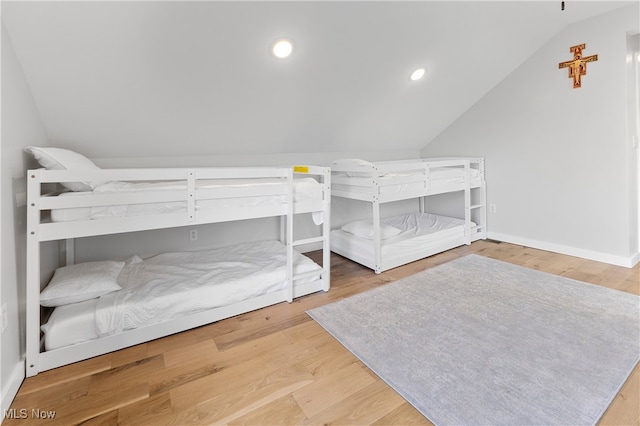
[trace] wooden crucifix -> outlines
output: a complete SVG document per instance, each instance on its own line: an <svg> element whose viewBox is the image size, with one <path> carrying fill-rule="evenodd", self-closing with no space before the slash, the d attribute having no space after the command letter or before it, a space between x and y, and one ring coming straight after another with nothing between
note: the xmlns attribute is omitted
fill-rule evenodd
<svg viewBox="0 0 640 426"><path fill-rule="evenodd" d="M586 57L582 57L582 50L585 49L586 44L581 44L570 47L570 51L574 54L573 60L571 60L559 63L559 69L565 68L569 68L568 72L569 78L573 78L573 88L581 88L581 76L586 75L587 67L586 63L598 60L598 54Z"/></svg>

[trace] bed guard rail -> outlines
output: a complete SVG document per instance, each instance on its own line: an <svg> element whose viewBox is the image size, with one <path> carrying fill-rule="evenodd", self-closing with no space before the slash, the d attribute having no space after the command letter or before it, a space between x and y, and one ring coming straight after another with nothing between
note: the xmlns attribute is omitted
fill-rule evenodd
<svg viewBox="0 0 640 426"><path fill-rule="evenodd" d="M38 238L42 241L152 229L273 216L285 214L288 201L279 205L266 205L255 208L233 209L220 209L210 212L199 212L196 205L197 201L226 200L257 196L276 196L286 200L295 177L301 174L310 175L328 185L330 181L330 169L316 166L306 166L296 170L291 167L231 167L144 169L110 169L79 171L35 169L27 171L28 223L32 228L41 225ZM146 203L185 203L186 211L120 218L110 218L106 220L81 220L73 222L73 230L69 230L70 222L48 222L42 213L57 209L70 209L136 205ZM152 182L166 183L170 187L157 190L152 187L143 193L139 191L129 191L121 193L116 191L97 191L81 196L58 196L62 192L53 190L51 184L79 181L92 183L133 182L147 183ZM248 185L228 187L216 184L230 179L247 180ZM249 184L255 179L270 179L276 183L268 186ZM322 210L322 199L315 202L311 202L301 208Z"/></svg>
<svg viewBox="0 0 640 426"><path fill-rule="evenodd" d="M484 159L473 157L439 157L404 160L392 160L370 163L365 161L342 164L336 164L332 166L334 196L356 199L373 202L390 202L410 198L414 198L465 189L469 185L479 185L484 179ZM435 174L434 171L448 170L463 170L458 180L452 180L449 174ZM384 192L386 188L398 187L402 185L401 190Z"/></svg>

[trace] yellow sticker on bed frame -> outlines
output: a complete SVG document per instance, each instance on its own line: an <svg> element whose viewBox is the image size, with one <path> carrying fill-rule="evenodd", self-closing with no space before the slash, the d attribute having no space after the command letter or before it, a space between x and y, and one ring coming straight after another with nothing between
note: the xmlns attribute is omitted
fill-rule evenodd
<svg viewBox="0 0 640 426"><path fill-rule="evenodd" d="M308 173L309 171L309 167L307 166L294 166L293 168L294 172L299 173Z"/></svg>

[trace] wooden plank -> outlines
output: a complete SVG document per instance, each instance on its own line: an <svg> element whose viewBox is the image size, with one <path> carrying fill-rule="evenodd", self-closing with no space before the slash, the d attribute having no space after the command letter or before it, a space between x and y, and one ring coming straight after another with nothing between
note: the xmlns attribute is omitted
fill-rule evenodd
<svg viewBox="0 0 640 426"><path fill-rule="evenodd" d="M342 399L337 403L326 410L309 419L309 424L345 424L349 425L364 424L371 424L381 419L388 413L398 408L406 402L403 398L381 380L376 380L371 384L346 398Z"/></svg>
<svg viewBox="0 0 640 426"><path fill-rule="evenodd" d="M359 361L337 371L332 374L320 377L309 385L297 391L293 392L293 396L306 415L310 418L317 415L328 408L346 398L376 381L366 370L366 368Z"/></svg>

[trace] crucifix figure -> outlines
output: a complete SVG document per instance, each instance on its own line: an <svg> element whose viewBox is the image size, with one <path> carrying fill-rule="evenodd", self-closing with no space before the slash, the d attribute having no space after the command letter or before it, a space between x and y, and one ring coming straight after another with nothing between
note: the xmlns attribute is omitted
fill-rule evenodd
<svg viewBox="0 0 640 426"><path fill-rule="evenodd" d="M570 47L570 51L574 54L573 60L571 60L559 63L559 69L565 68L569 68L569 78L573 78L573 88L581 88L581 76L586 75L587 67L587 62L598 61L598 54L586 57L582 57L582 51L587 44L583 44Z"/></svg>

